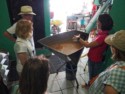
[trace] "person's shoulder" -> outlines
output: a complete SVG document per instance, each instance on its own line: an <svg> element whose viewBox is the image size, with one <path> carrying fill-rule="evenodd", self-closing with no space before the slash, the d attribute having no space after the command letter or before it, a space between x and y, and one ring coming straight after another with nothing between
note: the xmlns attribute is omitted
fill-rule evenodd
<svg viewBox="0 0 125 94"><path fill-rule="evenodd" d="M7 32L10 34L15 34L15 30L16 28L17 22L15 23L7 29Z"/></svg>
<svg viewBox="0 0 125 94"><path fill-rule="evenodd" d="M17 25L17 22L16 22L12 25Z"/></svg>
<svg viewBox="0 0 125 94"><path fill-rule="evenodd" d="M121 68L115 68L110 71L110 75L112 75L113 77L113 75L117 76L124 75L125 77L125 70L124 70Z"/></svg>
<svg viewBox="0 0 125 94"><path fill-rule="evenodd" d="M16 27L17 23L16 21L15 23L13 23L11 27Z"/></svg>

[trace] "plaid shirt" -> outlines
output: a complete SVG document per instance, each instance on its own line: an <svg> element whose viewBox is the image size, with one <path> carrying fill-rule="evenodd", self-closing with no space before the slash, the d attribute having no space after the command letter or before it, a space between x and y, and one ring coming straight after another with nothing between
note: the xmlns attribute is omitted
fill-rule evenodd
<svg viewBox="0 0 125 94"><path fill-rule="evenodd" d="M121 68L117 68L111 69L107 68L104 72L103 71L91 86L89 89L89 94L104 94L103 91L103 90L105 86L105 84L110 85L111 86L121 94L125 94L125 70ZM125 61L117 61L116 63L111 66L117 65L119 67L125 66Z"/></svg>

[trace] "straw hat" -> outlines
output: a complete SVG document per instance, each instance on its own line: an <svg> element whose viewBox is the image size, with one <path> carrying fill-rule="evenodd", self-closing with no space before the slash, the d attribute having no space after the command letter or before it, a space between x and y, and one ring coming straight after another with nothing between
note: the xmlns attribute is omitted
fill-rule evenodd
<svg viewBox="0 0 125 94"><path fill-rule="evenodd" d="M21 7L21 11L18 15L28 14L35 15L36 15L33 11L31 6L26 5Z"/></svg>
<svg viewBox="0 0 125 94"><path fill-rule="evenodd" d="M125 51L125 30L119 30L121 31L118 31L114 34L110 35L105 38L105 42L110 45L111 45L122 51Z"/></svg>

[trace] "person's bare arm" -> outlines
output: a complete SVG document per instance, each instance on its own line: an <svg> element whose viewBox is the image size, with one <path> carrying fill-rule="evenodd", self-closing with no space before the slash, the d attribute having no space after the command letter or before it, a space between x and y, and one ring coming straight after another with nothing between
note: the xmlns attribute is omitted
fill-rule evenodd
<svg viewBox="0 0 125 94"><path fill-rule="evenodd" d="M16 40L13 36L6 31L5 33L4 31L4 36L11 40L11 41L15 42Z"/></svg>
<svg viewBox="0 0 125 94"><path fill-rule="evenodd" d="M18 53L17 55L20 60L22 65L24 65L25 61L28 59L28 56L26 52L21 52L23 53Z"/></svg>
<svg viewBox="0 0 125 94"><path fill-rule="evenodd" d="M90 42L86 41L84 41L84 40L80 38L79 41L79 42L85 46L86 47L94 47L99 45L99 43L95 41Z"/></svg>
<svg viewBox="0 0 125 94"><path fill-rule="evenodd" d="M104 94L118 94L118 93L112 86L108 85L106 85L104 89Z"/></svg>

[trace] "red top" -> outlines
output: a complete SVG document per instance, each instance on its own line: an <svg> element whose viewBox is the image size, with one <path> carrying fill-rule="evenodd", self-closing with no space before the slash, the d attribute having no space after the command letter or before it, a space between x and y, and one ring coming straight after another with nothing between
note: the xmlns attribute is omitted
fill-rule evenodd
<svg viewBox="0 0 125 94"><path fill-rule="evenodd" d="M99 31L98 34L94 39L94 41L98 42L99 44L99 45L95 47L91 47L88 54L89 59L94 62L101 62L103 58L103 53L105 52L107 45L104 41L104 40L108 34L108 31Z"/></svg>

